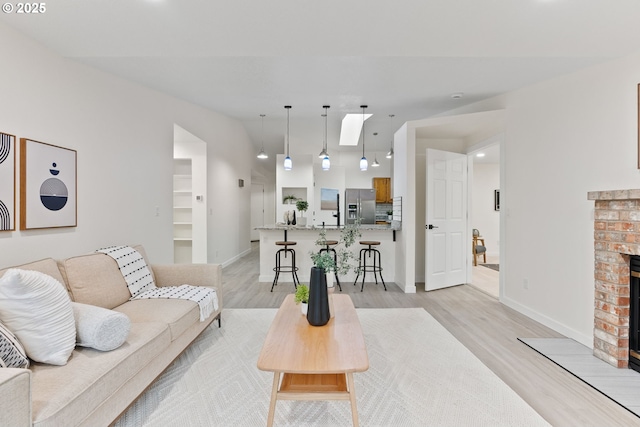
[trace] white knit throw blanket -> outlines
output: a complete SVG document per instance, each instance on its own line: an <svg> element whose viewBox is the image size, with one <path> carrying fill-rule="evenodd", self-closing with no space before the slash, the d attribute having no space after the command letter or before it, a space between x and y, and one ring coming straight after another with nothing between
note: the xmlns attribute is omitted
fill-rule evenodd
<svg viewBox="0 0 640 427"><path fill-rule="evenodd" d="M184 284L179 286L170 286L156 287L149 269L142 255L136 250L128 246L113 246L96 250L111 257L116 261L132 296L129 300L162 298L191 300L197 303L200 309L200 321L203 321L218 309L218 298L215 290L210 288Z"/></svg>

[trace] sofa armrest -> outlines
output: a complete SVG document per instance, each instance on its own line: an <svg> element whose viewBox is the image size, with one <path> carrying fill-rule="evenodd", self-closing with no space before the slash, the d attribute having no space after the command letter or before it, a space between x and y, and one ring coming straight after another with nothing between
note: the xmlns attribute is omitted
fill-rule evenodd
<svg viewBox="0 0 640 427"><path fill-rule="evenodd" d="M0 396L3 396L0 400L0 425L5 426L31 426L32 422L31 405L31 390L30 385L31 377L31 373L28 369L12 368L2 368L0 371Z"/></svg>
<svg viewBox="0 0 640 427"><path fill-rule="evenodd" d="M156 285L160 287L165 286L178 286L184 284L199 286L215 287L217 290L218 305L221 310L223 306L222 299L223 288L222 290L222 266L218 264L152 264L151 267L155 277Z"/></svg>

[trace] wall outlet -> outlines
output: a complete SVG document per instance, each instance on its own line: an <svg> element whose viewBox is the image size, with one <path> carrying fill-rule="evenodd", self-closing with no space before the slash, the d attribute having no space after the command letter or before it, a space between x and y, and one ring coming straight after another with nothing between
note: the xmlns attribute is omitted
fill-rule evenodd
<svg viewBox="0 0 640 427"><path fill-rule="evenodd" d="M530 279L527 278L523 279L523 288L526 290L530 289L529 288L529 280Z"/></svg>

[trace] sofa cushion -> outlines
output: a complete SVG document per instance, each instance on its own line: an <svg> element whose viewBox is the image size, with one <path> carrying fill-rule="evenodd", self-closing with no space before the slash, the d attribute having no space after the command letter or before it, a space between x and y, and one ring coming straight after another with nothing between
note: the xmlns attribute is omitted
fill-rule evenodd
<svg viewBox="0 0 640 427"><path fill-rule="evenodd" d="M23 347L15 336L7 327L0 323L0 367L9 368L29 368L29 360Z"/></svg>
<svg viewBox="0 0 640 427"><path fill-rule="evenodd" d="M76 342L78 346L89 347L102 351L111 351L121 346L125 341L130 331L131 323L128 317L122 313L100 307L74 302L72 302L76 328Z"/></svg>
<svg viewBox="0 0 640 427"><path fill-rule="evenodd" d="M195 323L199 322L200 311L197 303L188 300L170 299L145 299L139 300L129 301L122 305L114 308L114 310L125 314L130 318L133 323L142 322L162 322L168 325L171 332L171 337L172 341L181 335L190 327Z"/></svg>
<svg viewBox="0 0 640 427"><path fill-rule="evenodd" d="M9 269L0 279L0 320L13 332L24 347L29 358L35 361L57 365L65 365L74 347L76 335L74 318L69 296L64 286L60 282L48 275L35 271L15 269Z"/></svg>
<svg viewBox="0 0 640 427"><path fill-rule="evenodd" d="M45 259L13 267L9 267L12 268L17 268L22 270L26 270L37 271L48 275L59 281L60 283L64 284L65 281L58 267L57 263L54 259L50 258ZM0 270L0 277L2 277L9 268L7 268Z"/></svg>
<svg viewBox="0 0 640 427"><path fill-rule="evenodd" d="M128 301L131 296L125 280L121 273L115 260L109 256L101 253L94 253L80 256L72 257L62 261L63 269L73 300L80 303L111 309ZM139 251L148 263L144 249L138 245L133 248Z"/></svg>
<svg viewBox="0 0 640 427"><path fill-rule="evenodd" d="M102 254L89 254L65 259L63 263L69 289L75 302L111 309L127 301L131 297L125 281L115 261L109 256Z"/></svg>
<svg viewBox="0 0 640 427"><path fill-rule="evenodd" d="M32 405L34 426L42 426L81 425L83 420L94 410L98 402L103 402L109 397L117 393L124 383L135 377L138 372L166 349L170 344L170 333L166 325L157 322L132 324L130 333L125 343L117 349L109 352L102 352L89 348L75 348L67 366L55 367L36 363L32 364Z"/></svg>

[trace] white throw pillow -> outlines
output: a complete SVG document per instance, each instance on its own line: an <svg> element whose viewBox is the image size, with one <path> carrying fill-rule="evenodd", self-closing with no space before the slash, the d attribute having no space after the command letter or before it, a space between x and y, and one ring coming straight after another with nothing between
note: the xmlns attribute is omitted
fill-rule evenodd
<svg viewBox="0 0 640 427"><path fill-rule="evenodd" d="M65 365L75 346L76 331L71 301L65 288L61 283L52 277L42 273L34 271L15 269L8 269L0 280L0 321L6 325L15 335L22 344L29 358L34 361L56 365Z"/></svg>
<svg viewBox="0 0 640 427"><path fill-rule="evenodd" d="M0 322L0 366L8 368L29 368L29 360L23 347L13 333Z"/></svg>
<svg viewBox="0 0 640 427"><path fill-rule="evenodd" d="M75 318L76 332L77 336L76 341L78 346L90 347L98 350L105 351L113 350L121 346L125 341L129 334L131 324L130 320L125 314L111 310L96 306L72 302L72 306Z"/></svg>

